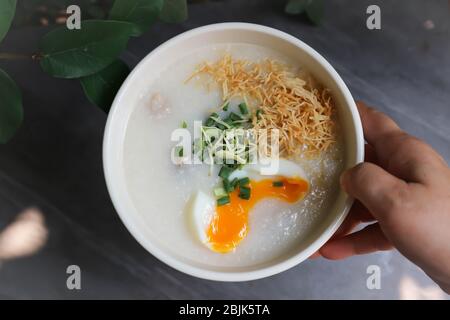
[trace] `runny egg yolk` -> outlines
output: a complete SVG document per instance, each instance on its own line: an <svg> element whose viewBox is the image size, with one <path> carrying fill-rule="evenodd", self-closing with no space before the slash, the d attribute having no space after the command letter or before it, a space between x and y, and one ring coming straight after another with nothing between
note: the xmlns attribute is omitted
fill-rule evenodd
<svg viewBox="0 0 450 320"><path fill-rule="evenodd" d="M267 198L276 198L289 203L293 203L303 198L308 190L308 182L299 178L283 178L275 180L284 182L282 186L274 186L274 180L270 179L266 179L258 181L250 181L251 196L249 200L239 198L239 187L230 194L230 203L228 204L216 207L216 211L207 230L208 241L212 250L221 253L226 253L233 250L245 237L248 231L248 216L251 209L261 200Z"/></svg>

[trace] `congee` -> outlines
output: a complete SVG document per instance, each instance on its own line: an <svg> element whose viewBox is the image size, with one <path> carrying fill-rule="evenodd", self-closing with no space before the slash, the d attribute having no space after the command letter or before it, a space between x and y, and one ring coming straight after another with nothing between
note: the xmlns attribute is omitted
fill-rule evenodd
<svg viewBox="0 0 450 320"><path fill-rule="evenodd" d="M339 129L339 117L331 93L308 73L308 67L295 59L268 48L244 43L232 43L202 47L187 53L148 83L128 122L125 141L124 160L127 185L133 204L161 246L187 260L218 266L248 266L272 260L288 252L308 235L308 231L323 217L334 200L338 189L338 177L342 169L344 152Z"/></svg>

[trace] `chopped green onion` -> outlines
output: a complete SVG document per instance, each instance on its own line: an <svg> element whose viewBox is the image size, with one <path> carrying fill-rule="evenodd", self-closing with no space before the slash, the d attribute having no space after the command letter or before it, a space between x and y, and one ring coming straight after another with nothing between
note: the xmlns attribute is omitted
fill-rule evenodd
<svg viewBox="0 0 450 320"><path fill-rule="evenodd" d="M233 169L226 166L222 166L220 170L218 175L223 179L228 179L229 175L234 171Z"/></svg>
<svg viewBox="0 0 450 320"><path fill-rule="evenodd" d="M206 121L205 124L206 126L210 127L214 126L215 122L216 122L214 118L218 118L219 116L216 112L212 113Z"/></svg>
<svg viewBox="0 0 450 320"><path fill-rule="evenodd" d="M223 197L222 197L218 199L217 200L217 206L220 206L230 203L230 199L229 196L225 196Z"/></svg>
<svg viewBox="0 0 450 320"><path fill-rule="evenodd" d="M223 179L223 187L226 193L231 193L234 189L231 183L228 179Z"/></svg>
<svg viewBox="0 0 450 320"><path fill-rule="evenodd" d="M182 121L181 126L183 128L187 128L187 124L186 121Z"/></svg>
<svg viewBox="0 0 450 320"><path fill-rule="evenodd" d="M245 115L248 114L248 108L245 102L241 103L239 105L240 112Z"/></svg>
<svg viewBox="0 0 450 320"><path fill-rule="evenodd" d="M234 191L238 184L238 179L236 178L231 181L227 179L223 179L223 187L226 193L230 193Z"/></svg>
<svg viewBox="0 0 450 320"><path fill-rule="evenodd" d="M239 121L244 119L239 115L233 112L230 112L229 117L231 119L234 121Z"/></svg>
<svg viewBox="0 0 450 320"><path fill-rule="evenodd" d="M243 177L245 178L239 179L238 183L240 187L242 187L248 185L250 183L250 179L247 177Z"/></svg>
<svg viewBox="0 0 450 320"><path fill-rule="evenodd" d="M230 127L234 127L234 123L232 119L228 117L229 118L224 119L224 122L228 124Z"/></svg>
<svg viewBox="0 0 450 320"><path fill-rule="evenodd" d="M249 119L244 119L242 120L237 120L233 121L233 125L240 125L246 123L247 123L251 120Z"/></svg>
<svg viewBox="0 0 450 320"><path fill-rule="evenodd" d="M226 126L220 123L219 124L216 120L216 127L221 130L225 130L226 128Z"/></svg>
<svg viewBox="0 0 450 320"><path fill-rule="evenodd" d="M251 189L247 187L243 186L242 185L239 189L239 196L241 199L248 200L250 199L251 191Z"/></svg>
<svg viewBox="0 0 450 320"><path fill-rule="evenodd" d="M216 187L218 188L214 188L214 194L217 198L221 198L222 197L227 196L227 193L223 187Z"/></svg>
<svg viewBox="0 0 450 320"><path fill-rule="evenodd" d="M224 111L228 111L229 106L229 102L227 102L223 105L222 110Z"/></svg>
<svg viewBox="0 0 450 320"><path fill-rule="evenodd" d="M222 130L224 130L226 128L231 128L231 126L230 126L225 122L221 120L218 116L216 117L210 116L210 118L216 122L216 127L217 127Z"/></svg>
<svg viewBox="0 0 450 320"><path fill-rule="evenodd" d="M178 156L179 157L183 157L184 151L183 152L183 147L181 146L176 146L175 148L175 152Z"/></svg>
<svg viewBox="0 0 450 320"><path fill-rule="evenodd" d="M260 109L259 108L256 112L256 116L259 121L261 114L263 114L263 111Z"/></svg>
<svg viewBox="0 0 450 320"><path fill-rule="evenodd" d="M273 187L283 187L284 185L283 181L274 181L273 183Z"/></svg>
<svg viewBox="0 0 450 320"><path fill-rule="evenodd" d="M215 122L214 121L213 119L209 118L208 118L205 123L205 126L209 127L213 126Z"/></svg>

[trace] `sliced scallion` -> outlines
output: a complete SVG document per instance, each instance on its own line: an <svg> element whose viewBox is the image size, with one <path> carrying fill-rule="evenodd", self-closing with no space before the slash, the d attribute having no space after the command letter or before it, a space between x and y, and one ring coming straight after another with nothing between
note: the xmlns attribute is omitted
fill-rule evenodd
<svg viewBox="0 0 450 320"><path fill-rule="evenodd" d="M205 123L205 126L209 127L213 126L215 122L214 121L213 119L209 118L208 118Z"/></svg>
<svg viewBox="0 0 450 320"><path fill-rule="evenodd" d="M224 119L224 122L228 124L230 127L234 127L235 123L234 122L231 118L227 117L229 118Z"/></svg>
<svg viewBox="0 0 450 320"><path fill-rule="evenodd" d="M220 170L218 175L223 179L228 179L229 175L233 172L233 169L227 166L222 166Z"/></svg>
<svg viewBox="0 0 450 320"><path fill-rule="evenodd" d="M230 181L227 179L223 179L223 187L225 191L227 194L232 192L234 190L233 186L232 186Z"/></svg>
<svg viewBox="0 0 450 320"><path fill-rule="evenodd" d="M216 127L217 127L222 130L226 128L230 129L232 127L225 122L221 120L218 116L216 117L215 117L211 115L210 118L211 119L215 121L216 123Z"/></svg>
<svg viewBox="0 0 450 320"><path fill-rule="evenodd" d="M241 103L239 105L240 112L244 115L247 115L248 113L248 108L245 102Z"/></svg>
<svg viewBox="0 0 450 320"><path fill-rule="evenodd" d="M229 203L230 203L230 199L229 196L223 196L225 197L220 197L222 198L217 199L217 206L220 206L225 205Z"/></svg>
<svg viewBox="0 0 450 320"><path fill-rule="evenodd" d="M222 197L227 196L227 193L223 187L218 187L213 189L214 193L214 194L217 198L221 198Z"/></svg>
<svg viewBox="0 0 450 320"><path fill-rule="evenodd" d="M247 177L245 177L238 180L238 182L239 186L242 187L248 185L250 183L250 179Z"/></svg>
<svg viewBox="0 0 450 320"><path fill-rule="evenodd" d="M247 187L243 186L242 185L239 189L239 196L241 199L248 200L250 199L251 191L251 189Z"/></svg>
<svg viewBox="0 0 450 320"><path fill-rule="evenodd" d="M234 121L239 121L244 119L239 115L233 112L230 112L229 117L231 119Z"/></svg>
<svg viewBox="0 0 450 320"><path fill-rule="evenodd" d="M259 108L256 112L256 116L259 121L261 117L261 114L263 114L263 111L260 109Z"/></svg>
<svg viewBox="0 0 450 320"><path fill-rule="evenodd" d="M183 152L183 147L181 146L176 146L175 149L175 154L179 157L183 157L184 151Z"/></svg>
<svg viewBox="0 0 450 320"><path fill-rule="evenodd" d="M216 112L212 113L206 121L205 124L208 127L210 127L214 126L215 122L216 122L215 119L216 118L220 117L219 116Z"/></svg>
<svg viewBox="0 0 450 320"><path fill-rule="evenodd" d="M283 181L274 181L273 183L273 187L283 187L284 185Z"/></svg>

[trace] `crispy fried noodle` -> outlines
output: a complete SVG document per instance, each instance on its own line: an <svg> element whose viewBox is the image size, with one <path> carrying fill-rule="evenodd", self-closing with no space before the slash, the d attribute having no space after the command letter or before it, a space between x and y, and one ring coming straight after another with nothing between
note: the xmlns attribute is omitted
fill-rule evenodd
<svg viewBox="0 0 450 320"><path fill-rule="evenodd" d="M213 63L206 62L202 63L186 82L196 78L200 81L209 89L213 86L219 86L222 92L223 100L228 101L233 98L242 98L252 110L252 120L254 129L279 129L279 146L281 155L302 155L314 156L327 149L336 141L335 106L329 90L318 85L309 77L300 73L295 73L282 63L269 59L256 62L234 59L229 54L225 54L222 58Z"/></svg>

